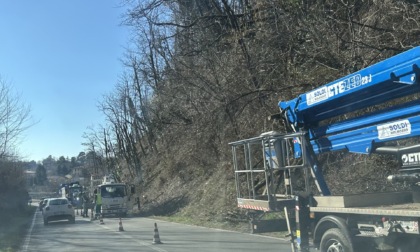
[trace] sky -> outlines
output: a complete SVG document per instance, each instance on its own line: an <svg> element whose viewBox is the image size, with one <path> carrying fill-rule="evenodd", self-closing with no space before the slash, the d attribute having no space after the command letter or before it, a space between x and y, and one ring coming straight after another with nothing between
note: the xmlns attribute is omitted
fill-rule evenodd
<svg viewBox="0 0 420 252"><path fill-rule="evenodd" d="M103 96L112 92L123 71L122 59L129 39L129 28L120 25L124 9L119 5L120 1L114 0L14 0L12 1L0 1L0 79L12 87L23 102L31 107L32 121L36 123L24 132L18 146L20 155L27 161L41 161L50 155L56 158L63 157L74 157L85 150L83 134L91 131L87 129L104 123L104 114L97 108Z"/></svg>

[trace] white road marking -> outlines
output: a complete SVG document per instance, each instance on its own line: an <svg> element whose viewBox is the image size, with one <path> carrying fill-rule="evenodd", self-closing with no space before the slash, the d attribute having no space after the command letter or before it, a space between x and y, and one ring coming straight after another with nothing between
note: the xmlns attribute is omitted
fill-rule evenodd
<svg viewBox="0 0 420 252"><path fill-rule="evenodd" d="M29 229L27 234L26 235L23 246L22 245L22 250L20 251L24 252L28 251L29 241L30 243L32 231L35 223L36 217L36 215L40 212L36 211L38 210L36 209L33 216L32 223Z"/></svg>

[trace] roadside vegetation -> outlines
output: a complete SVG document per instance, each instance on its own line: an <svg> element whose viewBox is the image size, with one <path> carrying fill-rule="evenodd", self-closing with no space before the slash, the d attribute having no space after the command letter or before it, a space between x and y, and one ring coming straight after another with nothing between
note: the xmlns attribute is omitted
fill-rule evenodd
<svg viewBox="0 0 420 252"><path fill-rule="evenodd" d="M11 210L6 212L2 212L0 216L0 251L5 252L19 251L23 243L27 233L27 231L30 227L32 222L33 215L36 210L36 206L28 206L20 211Z"/></svg>
<svg viewBox="0 0 420 252"><path fill-rule="evenodd" d="M30 108L14 92L10 84L0 77L0 251L16 251L20 245L21 241L25 237L27 225L32 217L34 209L28 207L29 194L27 188L27 179L24 173L24 168L21 162L19 162L19 157L15 150L22 134L31 124Z"/></svg>

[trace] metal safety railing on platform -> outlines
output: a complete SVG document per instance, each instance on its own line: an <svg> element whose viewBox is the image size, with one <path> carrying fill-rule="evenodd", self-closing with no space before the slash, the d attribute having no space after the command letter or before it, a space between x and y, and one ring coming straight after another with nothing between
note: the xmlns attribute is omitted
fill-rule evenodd
<svg viewBox="0 0 420 252"><path fill-rule="evenodd" d="M232 149L236 188L237 192L238 207L256 210L267 211L282 211L285 205L293 204L293 198L296 186L299 191L309 191L309 176L310 170L306 160L306 144L305 133L281 134L277 132L267 132L257 137L238 141L230 143Z"/></svg>

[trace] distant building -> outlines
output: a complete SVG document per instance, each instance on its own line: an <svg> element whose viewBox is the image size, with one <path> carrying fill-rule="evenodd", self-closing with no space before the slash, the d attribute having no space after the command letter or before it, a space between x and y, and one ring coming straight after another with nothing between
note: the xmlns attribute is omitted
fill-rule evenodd
<svg viewBox="0 0 420 252"><path fill-rule="evenodd" d="M27 181L27 185L30 186L34 185L35 177L36 172L31 170L27 170L23 173L25 173L26 181Z"/></svg>

